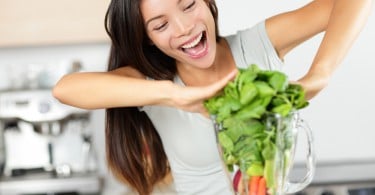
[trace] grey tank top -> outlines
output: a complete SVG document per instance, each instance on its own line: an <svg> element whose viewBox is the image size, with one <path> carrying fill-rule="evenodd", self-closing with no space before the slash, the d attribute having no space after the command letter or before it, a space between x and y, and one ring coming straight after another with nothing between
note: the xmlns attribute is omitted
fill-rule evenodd
<svg viewBox="0 0 375 195"><path fill-rule="evenodd" d="M171 107L157 106L145 106L139 109L145 112L152 121L160 136L171 167L176 193L183 195L226 195L233 194L231 187L231 183L223 165L219 154L212 122L201 114L188 112ZM243 68L253 63L264 69L269 69L273 70L280 69L283 63L278 57L267 35L264 20L253 27L246 30L240 31L233 35L225 37L229 44L237 66ZM177 75L174 80L175 84L185 85Z"/></svg>

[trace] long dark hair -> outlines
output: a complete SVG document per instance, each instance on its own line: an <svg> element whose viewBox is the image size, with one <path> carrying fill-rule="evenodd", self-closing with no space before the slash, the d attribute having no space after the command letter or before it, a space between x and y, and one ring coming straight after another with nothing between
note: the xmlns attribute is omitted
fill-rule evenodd
<svg viewBox="0 0 375 195"><path fill-rule="evenodd" d="M110 170L114 173L117 178L134 188L140 195L146 195L151 193L154 185L163 179L170 171L167 158L163 148L161 140L155 128L150 120L144 112L140 112L137 107L122 107L120 108L112 108L106 109L106 147L107 159ZM141 0L112 0L107 11L105 19L105 24L106 30L111 39L112 43L110 52L108 70L113 70L125 66L130 66L136 69L146 76L158 80L172 80L177 72L175 60L162 52L156 47L150 44L150 40L147 36L140 8ZM219 39L217 21L217 8L214 0L206 0L215 20L217 41Z"/></svg>

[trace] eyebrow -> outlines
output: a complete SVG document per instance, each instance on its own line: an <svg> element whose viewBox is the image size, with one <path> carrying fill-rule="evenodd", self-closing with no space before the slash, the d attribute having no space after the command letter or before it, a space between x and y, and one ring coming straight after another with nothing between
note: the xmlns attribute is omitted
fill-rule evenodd
<svg viewBox="0 0 375 195"><path fill-rule="evenodd" d="M156 16L146 21L145 25L146 27L147 28L150 22L153 22L151 21L159 19L163 17L163 15L159 15L157 16ZM177 3L178 4L180 4L182 0L178 0Z"/></svg>
<svg viewBox="0 0 375 195"><path fill-rule="evenodd" d="M157 16L152 18L147 21L145 25L146 27L147 28L150 22L153 22L151 21L159 19L163 17L163 15L159 15Z"/></svg>

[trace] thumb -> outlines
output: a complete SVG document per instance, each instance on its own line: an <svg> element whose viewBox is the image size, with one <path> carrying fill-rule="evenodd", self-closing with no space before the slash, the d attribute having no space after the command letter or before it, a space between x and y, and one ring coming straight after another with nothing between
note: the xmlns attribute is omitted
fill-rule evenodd
<svg viewBox="0 0 375 195"><path fill-rule="evenodd" d="M213 84L209 86L214 93L215 93L221 89L230 81L234 79L238 72L238 71L239 70L235 69L233 70L228 74L224 77L219 80Z"/></svg>
<svg viewBox="0 0 375 195"><path fill-rule="evenodd" d="M199 90L194 93L197 93L196 99L200 101L211 97L217 94L217 92L221 90L227 83L235 77L238 71L237 68L229 73L224 77L217 81L212 84L206 86L200 87L195 87L191 89L197 90Z"/></svg>

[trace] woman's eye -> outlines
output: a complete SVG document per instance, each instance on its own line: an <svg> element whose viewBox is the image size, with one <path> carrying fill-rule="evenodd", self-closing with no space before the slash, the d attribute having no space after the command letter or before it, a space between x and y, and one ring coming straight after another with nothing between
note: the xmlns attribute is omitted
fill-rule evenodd
<svg viewBox="0 0 375 195"><path fill-rule="evenodd" d="M154 30L159 31L163 30L167 25L167 23L162 23L162 24L155 27Z"/></svg>
<svg viewBox="0 0 375 195"><path fill-rule="evenodd" d="M195 1L194 1L188 5L185 9L185 10L189 10L189 9L193 8L194 4L195 6Z"/></svg>

